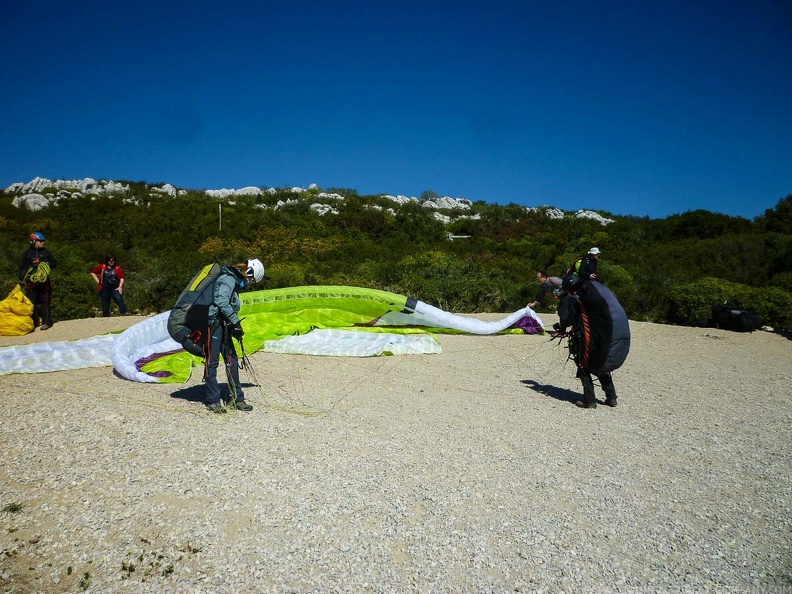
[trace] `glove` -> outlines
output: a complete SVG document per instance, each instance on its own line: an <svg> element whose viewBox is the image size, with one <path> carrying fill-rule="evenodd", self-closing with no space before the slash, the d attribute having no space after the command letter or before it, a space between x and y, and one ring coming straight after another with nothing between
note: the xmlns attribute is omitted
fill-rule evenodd
<svg viewBox="0 0 792 594"><path fill-rule="evenodd" d="M242 338L244 335L244 331L242 327L240 322L237 322L232 328L231 332L232 336L238 340Z"/></svg>
<svg viewBox="0 0 792 594"><path fill-rule="evenodd" d="M560 333L561 329L560 323L557 322L553 324L553 329Z"/></svg>

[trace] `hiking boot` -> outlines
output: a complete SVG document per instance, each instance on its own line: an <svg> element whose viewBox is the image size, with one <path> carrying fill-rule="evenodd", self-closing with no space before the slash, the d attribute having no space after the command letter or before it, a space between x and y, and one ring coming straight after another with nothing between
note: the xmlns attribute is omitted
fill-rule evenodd
<svg viewBox="0 0 792 594"><path fill-rule="evenodd" d="M207 409L211 412L220 414L226 412L226 410L222 402L213 402L206 404Z"/></svg>
<svg viewBox="0 0 792 594"><path fill-rule="evenodd" d="M50 328L52 326L47 324L43 324L40 326L40 330L43 331L44 331Z"/></svg>
<svg viewBox="0 0 792 594"><path fill-rule="evenodd" d="M603 403L605 406L612 407L616 407L617 405L617 399L615 398L606 398Z"/></svg>
<svg viewBox="0 0 792 594"><path fill-rule="evenodd" d="M233 407L240 411L250 412L253 409L252 405L248 404L246 401L242 400L237 400L234 404L233 402Z"/></svg>
<svg viewBox="0 0 792 594"><path fill-rule="evenodd" d="M597 407L597 403L595 402L588 403L588 402L581 401L577 401L574 405L580 408L587 408L596 409Z"/></svg>

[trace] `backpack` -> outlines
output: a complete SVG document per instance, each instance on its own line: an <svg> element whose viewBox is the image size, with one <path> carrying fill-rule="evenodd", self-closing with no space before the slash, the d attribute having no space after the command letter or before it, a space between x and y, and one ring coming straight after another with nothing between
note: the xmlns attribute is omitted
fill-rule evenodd
<svg viewBox="0 0 792 594"><path fill-rule="evenodd" d="M565 276L577 275L584 259L582 257L575 260L569 267L565 273Z"/></svg>
<svg viewBox="0 0 792 594"><path fill-rule="evenodd" d="M214 299L214 288L215 282L224 272L224 268L217 263L207 265L194 277L183 291L169 314L167 325L169 335L183 346L186 351L195 356L204 357L205 351L211 332L209 318L209 308Z"/></svg>

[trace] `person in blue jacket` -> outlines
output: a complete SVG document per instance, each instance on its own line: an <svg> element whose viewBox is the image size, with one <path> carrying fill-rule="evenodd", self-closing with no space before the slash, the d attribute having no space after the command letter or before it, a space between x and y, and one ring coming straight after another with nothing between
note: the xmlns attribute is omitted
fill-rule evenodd
<svg viewBox="0 0 792 594"><path fill-rule="evenodd" d="M577 376L581 381L584 393L582 400L575 403L579 408L597 408L592 374L597 377L606 397L603 404L612 407L617 406L617 396L611 373L623 364L629 352L630 344L630 333L629 322L625 312L613 293L601 283L595 280L584 281L579 275L571 275L564 278L562 286L567 295L559 309L559 322L555 326L556 330L569 336L570 356L577 364Z"/></svg>
<svg viewBox="0 0 792 594"><path fill-rule="evenodd" d="M239 296L239 290L264 278L265 268L259 259L251 259L246 262L232 267L224 266L223 273L216 279L213 289L213 302L209 307L209 317L211 332L209 338L208 356L206 360L206 407L213 412L220 413L226 410L222 400L222 394L217 378L218 365L222 359L228 375L229 404L238 410L251 411L253 406L246 402L239 376L239 361L231 338L241 340L244 333L238 313L241 307L241 300Z"/></svg>

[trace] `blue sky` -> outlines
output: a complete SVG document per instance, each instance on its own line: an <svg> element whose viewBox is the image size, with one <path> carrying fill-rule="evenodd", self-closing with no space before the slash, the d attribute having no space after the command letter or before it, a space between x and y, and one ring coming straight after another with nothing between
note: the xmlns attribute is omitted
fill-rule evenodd
<svg viewBox="0 0 792 594"><path fill-rule="evenodd" d="M165 182L192 189L286 186L352 187L362 194L386 193L419 196L423 191L490 202L604 210L615 214L662 217L699 208L753 218L792 192L792 5L786 0L666 2L607 1L521 2L360 1L222 2L64 2L30 0L0 3L0 188L35 177Z"/></svg>

